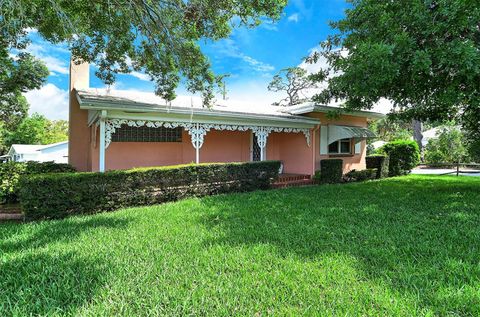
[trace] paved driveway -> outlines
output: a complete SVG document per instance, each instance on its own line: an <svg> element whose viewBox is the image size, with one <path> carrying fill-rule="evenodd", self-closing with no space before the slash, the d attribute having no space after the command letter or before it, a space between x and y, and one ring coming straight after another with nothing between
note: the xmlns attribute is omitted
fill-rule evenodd
<svg viewBox="0 0 480 317"><path fill-rule="evenodd" d="M427 175L425 174L434 175L442 175L450 173L452 175L456 175L456 169L434 168L417 168L412 170L412 174L420 174ZM480 177L480 171L478 170L465 169L461 169L462 173L459 174L462 176L475 176Z"/></svg>

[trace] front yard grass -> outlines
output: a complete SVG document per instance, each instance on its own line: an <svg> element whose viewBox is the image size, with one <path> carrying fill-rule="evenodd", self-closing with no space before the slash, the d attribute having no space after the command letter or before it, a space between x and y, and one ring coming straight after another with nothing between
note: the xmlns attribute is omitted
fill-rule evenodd
<svg viewBox="0 0 480 317"><path fill-rule="evenodd" d="M192 199L156 206L126 209L113 213L34 223L0 225L0 316L41 314L45 315L210 315L348 315L401 316L422 315L433 316L480 315L480 178L467 177L409 176L365 183L309 187Z"/></svg>

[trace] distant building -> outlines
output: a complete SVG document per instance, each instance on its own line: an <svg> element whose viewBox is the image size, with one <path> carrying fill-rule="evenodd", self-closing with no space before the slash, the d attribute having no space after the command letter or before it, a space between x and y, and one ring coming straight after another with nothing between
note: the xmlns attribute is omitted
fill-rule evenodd
<svg viewBox="0 0 480 317"><path fill-rule="evenodd" d="M21 162L31 161L44 162L54 161L56 163L68 163L68 141L67 141L46 145L37 145L17 144L13 144L10 148L7 154L3 156L4 160L10 161Z"/></svg>
<svg viewBox="0 0 480 317"><path fill-rule="evenodd" d="M429 140L438 138L439 128L437 127L438 128L433 128L426 131L422 132L423 137L422 140L422 146L424 147L428 144Z"/></svg>
<svg viewBox="0 0 480 317"><path fill-rule="evenodd" d="M381 141L376 141L372 143L371 144L375 150L380 148L388 142L383 141L379 140Z"/></svg>

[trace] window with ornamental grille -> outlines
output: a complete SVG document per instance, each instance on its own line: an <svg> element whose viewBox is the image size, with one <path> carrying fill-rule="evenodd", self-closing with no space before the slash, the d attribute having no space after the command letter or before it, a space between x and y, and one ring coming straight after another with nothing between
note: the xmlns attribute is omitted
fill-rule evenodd
<svg viewBox="0 0 480 317"><path fill-rule="evenodd" d="M139 127L132 127L125 124L118 128L116 130L112 135L112 142L182 142L182 127L174 128L168 128L162 127L154 128L145 126Z"/></svg>

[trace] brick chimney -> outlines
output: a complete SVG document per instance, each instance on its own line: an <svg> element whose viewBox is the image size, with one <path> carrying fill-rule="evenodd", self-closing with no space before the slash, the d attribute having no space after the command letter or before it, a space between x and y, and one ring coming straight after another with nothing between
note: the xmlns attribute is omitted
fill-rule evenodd
<svg viewBox="0 0 480 317"><path fill-rule="evenodd" d="M85 89L89 88L89 63L83 63L76 65L71 59L70 64L70 77L69 100L69 137L68 160L70 164L80 171L91 171L90 138L90 129L88 126L88 110L81 110L76 95L76 89Z"/></svg>

